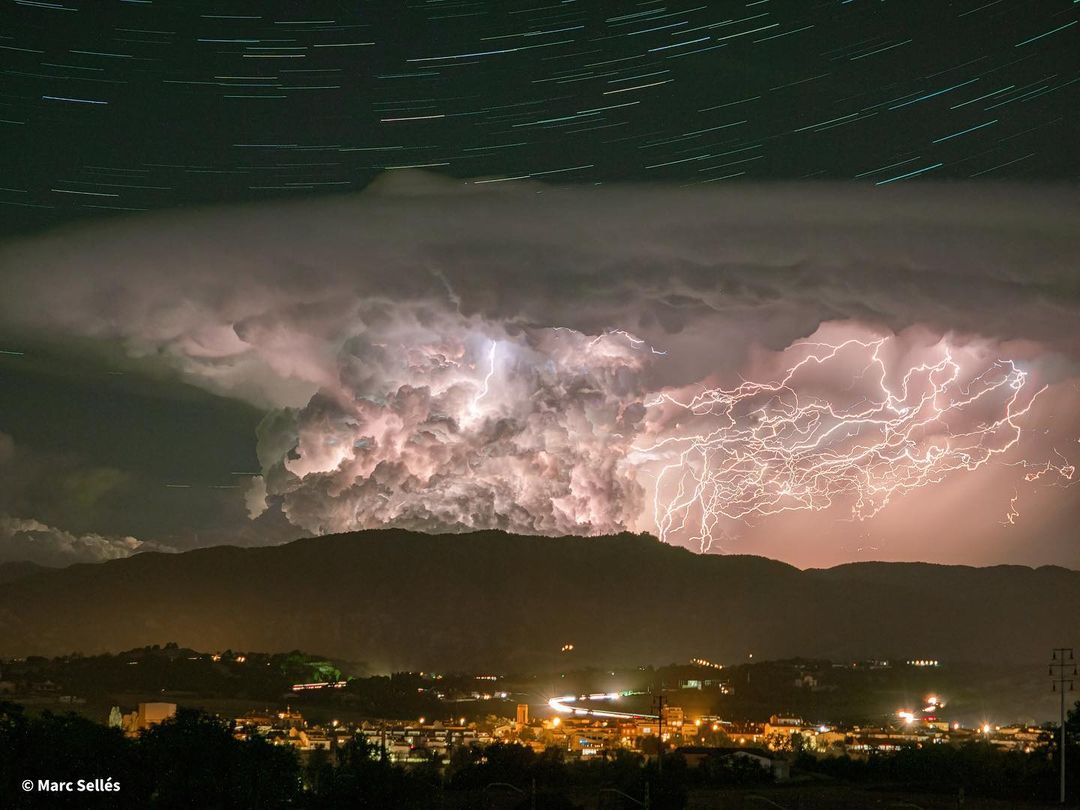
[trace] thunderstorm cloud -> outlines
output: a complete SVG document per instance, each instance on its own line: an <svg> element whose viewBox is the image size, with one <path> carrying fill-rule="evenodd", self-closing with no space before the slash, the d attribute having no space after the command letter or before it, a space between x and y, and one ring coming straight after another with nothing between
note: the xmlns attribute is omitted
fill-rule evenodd
<svg viewBox="0 0 1080 810"><path fill-rule="evenodd" d="M668 492L657 492L673 455L642 453L668 438L683 440L695 425L716 425L717 413L671 408L700 393L777 380L813 344L886 340L888 363L881 379L899 386L905 369L957 357L962 370L947 394L955 399L974 384L1001 383L970 409L938 421L935 435L972 435L1006 414L1009 392L1023 388L1023 437L979 479L987 516L955 531L958 545L970 545L980 533L1023 538L1023 522L1009 516L1018 496L1052 479L1062 489L1040 506L1042 533L1067 525L1070 461L1077 435L1075 383L1080 345L1080 198L1070 189L919 185L915 187L749 186L704 190L646 187L621 189L462 184L401 172L358 196L186 212L57 231L0 247L0 321L5 339L51 338L121 348L131 358L221 396L250 403L267 413L256 435L260 469L242 498L250 517L278 509L298 531L316 533L389 525L436 531L491 527L540 534L596 534L626 528L655 531ZM741 549L775 551L763 533L789 539L798 531L792 517L719 510L714 548L743 537ZM796 393L817 404L843 398L848 413L857 413L869 358L864 354L839 359ZM963 481L974 476L967 454L951 470L930 470L926 514L975 496ZM827 528L837 538L829 559L851 557L865 528ZM922 427L898 453L930 459L940 448ZM870 522L895 539L881 554L924 554L916 544L901 551L886 508ZM728 415L753 432L763 416L734 408ZM1002 431L970 447L1004 447L1012 433ZM845 503L828 525L852 518L852 504ZM782 398L767 405L773 415L787 406Z"/></svg>

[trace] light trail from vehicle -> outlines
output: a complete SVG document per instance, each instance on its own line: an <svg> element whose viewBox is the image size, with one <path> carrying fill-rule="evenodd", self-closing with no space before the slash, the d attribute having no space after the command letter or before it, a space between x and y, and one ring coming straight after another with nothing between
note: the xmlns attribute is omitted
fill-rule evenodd
<svg viewBox="0 0 1080 810"><path fill-rule="evenodd" d="M617 719L658 719L657 715L653 714L630 712L622 712L569 705L581 701L614 701L631 694L644 694L642 693L595 693L587 695L577 696L571 695L552 698L548 701L549 707L559 713L583 717L595 717Z"/></svg>

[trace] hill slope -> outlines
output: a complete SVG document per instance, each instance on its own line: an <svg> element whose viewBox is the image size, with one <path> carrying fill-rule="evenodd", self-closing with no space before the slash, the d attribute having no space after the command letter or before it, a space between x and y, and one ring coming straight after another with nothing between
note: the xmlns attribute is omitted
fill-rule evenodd
<svg viewBox="0 0 1080 810"><path fill-rule="evenodd" d="M28 561L9 561L5 562L0 562L0 584L11 582L38 573L54 570L50 567L40 565L36 563Z"/></svg>
<svg viewBox="0 0 1080 810"><path fill-rule="evenodd" d="M1080 613L1080 572L1057 568L935 566L923 564L858 563L825 570L799 570L779 562L748 556L699 556L642 536L624 535L589 539L521 537L495 532L437 536L388 529L309 539L267 548L214 547L175 555L148 553L121 560L44 572L8 583L0 592L0 655L87 653L173 641L196 649L317 650L379 668L502 668L552 665L563 657L560 646L572 642L574 663L634 664L683 660L695 655L726 661L794 656L851 657L887 656L976 661L1040 661L1051 648L1073 640L1071 618Z"/></svg>

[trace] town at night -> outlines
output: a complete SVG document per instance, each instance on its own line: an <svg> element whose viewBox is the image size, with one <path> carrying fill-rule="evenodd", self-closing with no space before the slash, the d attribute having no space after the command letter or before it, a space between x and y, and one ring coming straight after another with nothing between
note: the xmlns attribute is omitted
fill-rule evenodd
<svg viewBox="0 0 1080 810"><path fill-rule="evenodd" d="M5 0L0 8L0 807L442 810L977 809L1080 807L1080 193L1080 4L1069 0L412 0L398 5L328 0Z"/></svg>

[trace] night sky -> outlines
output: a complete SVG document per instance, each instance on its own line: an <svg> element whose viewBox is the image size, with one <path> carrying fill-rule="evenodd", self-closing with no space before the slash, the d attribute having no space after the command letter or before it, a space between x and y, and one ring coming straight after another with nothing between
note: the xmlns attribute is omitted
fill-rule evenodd
<svg viewBox="0 0 1080 810"><path fill-rule="evenodd" d="M56 563L226 542L258 545L313 533L390 525L434 531L489 527L548 534L665 529L657 514L680 501L670 465L692 435L730 417L737 430L708 452L765 459L776 490L745 489L749 466L704 483L691 451L695 482L721 513L714 523L675 508L669 540L695 548L765 554L809 566L873 558L1080 565L1074 464L1080 432L1080 207L1074 185L1080 173L1080 6L1072 2L584 3L415 2L394 10L341 3L14 2L0 12L0 558ZM905 371L958 357L957 380L926 376L937 406L985 389L977 404L924 428L912 401L882 405L910 444L901 467L861 459L816 478L817 462L857 448L868 424L826 435L825 452L793 457L791 440L761 433L796 400L724 400L707 414L682 407L700 393L773 382L815 346L857 342L792 385L799 403L840 403L849 415L875 402L873 341L884 340L883 385L900 392ZM952 455L934 456L948 433Z"/></svg>
<svg viewBox="0 0 1080 810"><path fill-rule="evenodd" d="M257 4L114 2L84 3L6 1L0 17L3 81L0 107L5 231L9 233L103 213L357 190L385 170L417 165L454 178L529 177L584 184L635 181L689 183L815 178L883 182L906 175L951 179L1075 180L1080 172L1077 149L1080 30L1073 2L888 2L613 3L419 2L395 6L314 2Z"/></svg>

